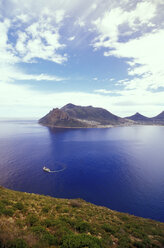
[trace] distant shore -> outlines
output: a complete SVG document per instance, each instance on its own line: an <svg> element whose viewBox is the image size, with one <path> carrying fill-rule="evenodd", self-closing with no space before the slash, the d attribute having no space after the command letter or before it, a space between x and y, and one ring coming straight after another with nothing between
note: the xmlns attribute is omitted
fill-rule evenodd
<svg viewBox="0 0 164 248"><path fill-rule="evenodd" d="M42 126L53 128L71 129L94 129L94 128L96 129L101 128L99 129L104 128L108 128L123 127L141 126L164 126L164 124L154 124L142 123L126 124L128 123L117 125L102 125L91 127L72 127L62 126L46 125L43 124L38 122L38 124L40 124Z"/></svg>

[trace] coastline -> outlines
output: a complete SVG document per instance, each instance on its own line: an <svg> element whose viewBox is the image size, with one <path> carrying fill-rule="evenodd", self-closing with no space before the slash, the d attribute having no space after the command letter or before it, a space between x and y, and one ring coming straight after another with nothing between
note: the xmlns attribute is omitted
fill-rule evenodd
<svg viewBox="0 0 164 248"><path fill-rule="evenodd" d="M52 128L71 129L89 129L108 128L123 127L141 126L164 126L164 124L156 124L140 123L127 124L113 125L102 125L91 127L73 127L61 126L49 125L45 124L47 125L38 122L38 124L41 124L39 125Z"/></svg>

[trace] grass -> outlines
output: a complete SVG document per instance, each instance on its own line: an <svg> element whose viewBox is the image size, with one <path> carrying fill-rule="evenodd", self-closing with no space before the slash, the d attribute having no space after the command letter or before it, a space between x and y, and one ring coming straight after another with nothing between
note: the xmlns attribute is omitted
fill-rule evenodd
<svg viewBox="0 0 164 248"><path fill-rule="evenodd" d="M113 211L104 207L97 206L80 199L69 200L67 199L58 199L46 196L18 192L0 187L0 248L4 247L7 248L56 248L79 248L83 247L94 248L109 248L107 247L120 248L147 248L164 247L164 224L153 220L136 217L131 215Z"/></svg>

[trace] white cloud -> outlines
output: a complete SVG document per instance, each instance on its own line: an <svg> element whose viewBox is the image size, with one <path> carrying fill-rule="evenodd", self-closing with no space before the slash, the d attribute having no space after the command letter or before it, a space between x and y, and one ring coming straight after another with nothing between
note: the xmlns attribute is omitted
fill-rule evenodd
<svg viewBox="0 0 164 248"><path fill-rule="evenodd" d="M79 27L84 27L85 26L85 22L81 19L79 18L75 23L75 24L81 26Z"/></svg>
<svg viewBox="0 0 164 248"><path fill-rule="evenodd" d="M94 90L94 92L99 93L108 94L113 93L113 91L104 89L96 89L98 90Z"/></svg>
<svg viewBox="0 0 164 248"><path fill-rule="evenodd" d="M56 11L55 14L55 18L57 23L60 23L64 18L65 11L62 9L60 9Z"/></svg>
<svg viewBox="0 0 164 248"><path fill-rule="evenodd" d="M18 38L16 46L17 51L21 57L22 61L25 62L30 62L34 60L32 59L39 58L46 60L49 60L60 64L67 60L67 56L65 54L61 55L61 54L57 52L66 46L65 45L60 43L60 35L58 29L53 26L47 18L41 18L38 22L34 22L26 28L23 32L19 31L18 34Z"/></svg>
<svg viewBox="0 0 164 248"><path fill-rule="evenodd" d="M72 36L68 38L69 41L73 41L75 38L75 36Z"/></svg>
<svg viewBox="0 0 164 248"><path fill-rule="evenodd" d="M12 45L9 43L8 36L8 32L11 25L11 23L9 19L6 19L2 22L0 22L0 30L1 34L0 45L0 64L11 63L15 63L19 61L19 58L16 57L14 53Z"/></svg>
<svg viewBox="0 0 164 248"><path fill-rule="evenodd" d="M142 83L145 88L152 87L157 88L164 85L164 52L163 48L164 40L164 30L160 30L151 34L147 34L137 39L131 40L125 43L120 43L118 42L114 44L114 49L108 52L104 52L106 56L111 56L113 55L119 58L128 58L132 60L127 63L131 66L128 71L128 74L132 76L142 76L143 80L139 79L137 84L141 85ZM139 80L141 83L139 84Z"/></svg>
<svg viewBox="0 0 164 248"><path fill-rule="evenodd" d="M164 80L163 40L164 36L162 23L163 17L162 6L163 0L141 1L132 1L128 0L120 1L109 1L97 0L93 1L73 0L35 0L37 1L30 0L26 1L22 0L6 0L1 2L0 15L4 21L0 22L1 39L0 46L0 73L1 77L0 88L1 95L0 100L0 106L3 106L5 112L5 106L12 106L14 115L18 112L21 106L28 108L34 116L43 108L47 111L51 108L57 106L59 107L69 102L84 105L91 105L104 107L117 114L125 113L127 114L142 110L146 113L152 112L152 114L162 111L163 92L153 93L150 91L163 85ZM130 80L125 79L116 83L118 85L122 84L125 90L113 91L115 95L108 96L111 92L105 89L98 89L94 93L74 92L53 93L49 94L34 91L29 87L11 84L9 82L15 80L44 80L59 81L63 79L52 75L26 73L19 68L19 62L36 62L37 58L52 61L59 64L63 64L68 57L65 51L66 47L64 41L74 45L75 42L67 42L76 39L76 44L83 46L83 40L88 46L89 42L88 38L92 37L93 34L97 36L93 43L94 48L98 49L102 47L106 49L105 56L114 56L119 59L126 58L129 66L128 72ZM114 80L107 78L108 82ZM84 35L80 34L82 29ZM12 65L17 63L17 67Z"/></svg>
<svg viewBox="0 0 164 248"><path fill-rule="evenodd" d="M26 14L22 14L24 13L17 15L15 19L15 21L18 20L22 22L22 23L26 23L30 20L30 16Z"/></svg>
<svg viewBox="0 0 164 248"><path fill-rule="evenodd" d="M92 105L96 107L102 107L107 109L117 115L126 116L134 113L138 111L149 116L157 114L163 110L163 106L164 102L163 94L159 92L155 94L151 93L133 90L129 91L124 91L121 96L109 96L105 94L97 93L71 92L53 93L49 93L34 91L30 87L11 84L2 82L0 85L1 98L0 99L0 106L1 117L29 117L29 116L33 117L38 118L44 115L51 109L55 107L61 107L69 102L79 105ZM5 112L6 110L11 109L12 107L12 111Z"/></svg>
<svg viewBox="0 0 164 248"><path fill-rule="evenodd" d="M60 30L61 24L64 17L65 11L60 8L53 11L50 9L43 8L40 14L34 16L33 14L35 11L34 5L24 4L27 8L31 8L31 11L27 12L27 10L21 11L17 6L18 2L11 1L7 0L3 7L6 11L7 13L9 2L11 2L11 8L13 7L12 11L13 16L11 17L9 12L7 19L4 15L2 23L0 22L1 39L0 48L0 63L5 63L30 62L34 61L38 58L45 60L49 60L59 64L61 64L67 60L67 56L63 49L65 48L65 44L61 43L61 39ZM14 17L14 13L16 14Z"/></svg>
<svg viewBox="0 0 164 248"><path fill-rule="evenodd" d="M117 41L120 35L122 36L127 34L131 34L134 31L138 31L143 24L148 24L148 22L150 26L150 20L154 17L156 9L156 5L152 3L145 1L143 2L139 2L134 10L128 11L123 8L119 7L114 8L109 11L105 11L103 17L100 17L93 22L93 23L96 27L100 35L98 37L95 41L94 46L96 48L101 47L103 43L104 45L102 46L107 47L113 44L112 43ZM121 29L121 25L124 25L124 29L121 33L119 29L120 27Z"/></svg>
<svg viewBox="0 0 164 248"><path fill-rule="evenodd" d="M97 49L102 47L107 49L104 53L105 56L114 56L118 58L126 58L128 65L129 63L128 75L135 78L118 82L119 83L123 83L127 89L141 89L144 91L154 88L155 89L164 85L164 52L163 48L164 40L164 31L160 23L157 22L161 14L158 15L159 7L159 1L143 1L137 3L135 7L127 11L122 7L117 7L105 12L103 16L98 18L94 23L97 30L98 34L93 43L93 47Z"/></svg>
<svg viewBox="0 0 164 248"><path fill-rule="evenodd" d="M43 81L62 81L67 79L59 77L58 77L54 75L40 74L28 74L26 73L18 67L11 65L1 65L0 70L1 79L0 77L0 83L9 82L19 80L21 81L26 80Z"/></svg>

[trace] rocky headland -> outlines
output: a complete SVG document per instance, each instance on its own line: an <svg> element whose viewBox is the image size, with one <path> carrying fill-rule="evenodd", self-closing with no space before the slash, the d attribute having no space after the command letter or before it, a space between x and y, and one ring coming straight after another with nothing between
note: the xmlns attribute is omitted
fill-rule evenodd
<svg viewBox="0 0 164 248"><path fill-rule="evenodd" d="M78 106L70 103L61 108L60 109L56 108L52 110L46 115L39 120L39 123L46 126L64 128L101 128L117 126L141 125L164 125L164 111L158 115L152 118L149 118L140 114L141 113L136 113L136 114L128 117L122 118L109 112L109 111L102 108L97 108L90 106Z"/></svg>

